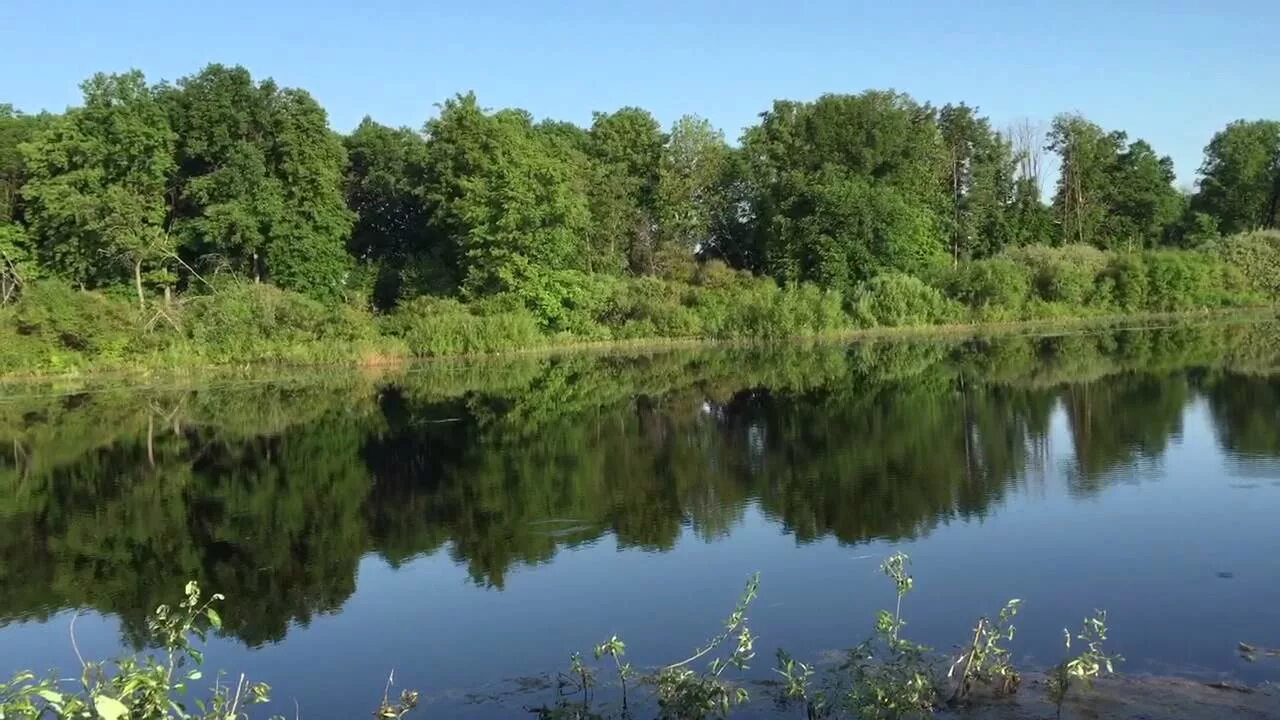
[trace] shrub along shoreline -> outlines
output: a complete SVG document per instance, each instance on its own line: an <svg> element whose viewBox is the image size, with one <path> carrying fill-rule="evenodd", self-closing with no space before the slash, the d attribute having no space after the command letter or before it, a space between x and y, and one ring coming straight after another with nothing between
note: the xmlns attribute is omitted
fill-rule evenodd
<svg viewBox="0 0 1280 720"><path fill-rule="evenodd" d="M515 295L499 295L468 303L452 297L415 297L382 314L358 304L332 306L271 285L237 281L217 282L175 300L153 302L142 310L125 293L84 292L52 280L29 283L15 302L0 307L0 376L38 376L118 370L175 370L258 364L321 365L378 365L420 358L481 356L565 348L636 347L709 341L786 341L801 338L853 338L889 331L968 332L987 328L1077 325L1195 313L1229 313L1276 306L1280 299L1280 232L1231 236L1203 250L1102 251L1088 246L1027 246L1010 249L992 258L941 267L918 276L898 273L878 275L846 294L807 283L785 285L712 261L700 264L684 278L628 278L572 272L560 273L556 303L539 304Z"/></svg>

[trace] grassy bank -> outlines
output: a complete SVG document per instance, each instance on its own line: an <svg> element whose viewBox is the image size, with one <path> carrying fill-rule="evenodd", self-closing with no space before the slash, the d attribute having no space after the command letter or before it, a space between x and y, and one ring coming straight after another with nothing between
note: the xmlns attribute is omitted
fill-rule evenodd
<svg viewBox="0 0 1280 720"><path fill-rule="evenodd" d="M225 282L141 310L127 296L81 291L51 280L30 283L15 302L0 308L0 375L13 377L127 370L155 371L266 364L304 365L331 364L380 365L418 358L490 355L564 348L647 348L703 342L763 342L810 338L845 338L919 332L967 333L1145 321L1173 316L1271 312L1280 297L1269 269L1280 255L1280 235L1231 237L1208 251L1105 252L1083 246L1017 248L992 259L939 268L925 278L900 274L880 275L858 286L850 296L808 284L784 286L710 261L683 279L623 278L575 273L563 274L555 303L503 294L467 304L455 298L417 297L381 314L360 305L330 305L265 284Z"/></svg>

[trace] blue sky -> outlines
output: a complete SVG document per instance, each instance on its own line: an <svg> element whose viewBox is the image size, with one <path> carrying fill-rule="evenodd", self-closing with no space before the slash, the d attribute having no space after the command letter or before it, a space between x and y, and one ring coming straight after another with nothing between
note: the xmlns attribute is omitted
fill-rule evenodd
<svg viewBox="0 0 1280 720"><path fill-rule="evenodd" d="M474 89L485 107L519 106L535 114L586 124L593 112L632 104L650 109L665 125L687 111L707 117L732 139L776 98L810 99L822 93L892 87L937 104L963 100L979 106L998 126L1023 117L1046 123L1059 111L1078 110L1105 127L1125 130L1175 158L1181 184L1193 181L1204 144L1224 123L1237 118L1280 117L1280 55L1274 34L1280 23L1280 1L1138 0L1047 2L1004 0L958 2L738 1L455 2L370 0L365 2L116 0L0 0L0 100L30 111L63 108L78 101L77 82L96 71L141 68L154 80L175 79L213 61L244 64L256 74L311 91L329 111L334 127L346 132L366 113L386 124L420 126L445 96Z"/></svg>

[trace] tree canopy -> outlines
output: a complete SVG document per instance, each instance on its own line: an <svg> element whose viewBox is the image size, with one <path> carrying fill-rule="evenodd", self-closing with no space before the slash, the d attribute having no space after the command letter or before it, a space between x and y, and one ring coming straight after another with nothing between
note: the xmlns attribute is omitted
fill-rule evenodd
<svg viewBox="0 0 1280 720"><path fill-rule="evenodd" d="M150 84L139 71L87 79L82 104L59 115L29 115L0 104L0 292L7 304L24 277L51 277L84 289L126 290L142 304L175 294L212 292L216 277L231 275L301 293L331 305L354 303L385 311L422 294L475 301L498 297L502 307L522 306L554 329L558 309L589 304L593 289L626 277L689 281L709 259L789 285L806 281L848 296L877 276L907 273L928 279L955 263L984 260L1025 245L1086 245L1122 251L1212 244L1220 235L1280 224L1280 120L1236 121L1209 141L1197 190L1187 196L1175 189L1173 162L1148 143L1075 114L1059 115L1045 133L1028 122L1003 129L963 101L936 106L891 90L825 95L811 101L777 100L733 143L706 120L688 114L665 128L653 114L636 106L595 113L588 127L533 116L520 109L486 109L472 92L446 99L420 129L387 127L368 117L346 136L331 130L325 110L305 91L254 78L244 67L213 64L172 83ZM1061 172L1045 203L1042 153L1056 153Z"/></svg>

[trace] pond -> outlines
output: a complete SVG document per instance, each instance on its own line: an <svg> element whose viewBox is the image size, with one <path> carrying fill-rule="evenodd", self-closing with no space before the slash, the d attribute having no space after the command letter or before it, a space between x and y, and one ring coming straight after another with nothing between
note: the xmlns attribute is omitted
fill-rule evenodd
<svg viewBox="0 0 1280 720"><path fill-rule="evenodd" d="M9 385L0 404L0 671L75 667L69 622L85 655L110 656L137 643L149 611L176 597L189 578L226 595L224 632L209 643L206 666L244 672L273 686L275 711L308 718L368 716L389 674L427 697L426 717L511 717L555 698L547 682L577 652L617 634L638 668L681 660L718 631L751 572L760 572L760 594L750 614L759 654L746 678L768 679L775 647L818 661L867 637L878 608L892 607L894 591L877 566L896 549L910 554L916 588L904 603L907 636L945 651L965 640L976 618L1021 597L1014 659L1023 667L1046 667L1060 659L1062 632L1099 608L1109 610L1112 648L1126 657L1122 671L1258 682L1280 680L1280 661L1241 659L1236 643L1280 646L1280 326L1267 323L1183 323L1165 327L984 338L902 340L771 348L726 347L633 354L581 354L433 364L376 372L313 373L134 386Z"/></svg>

